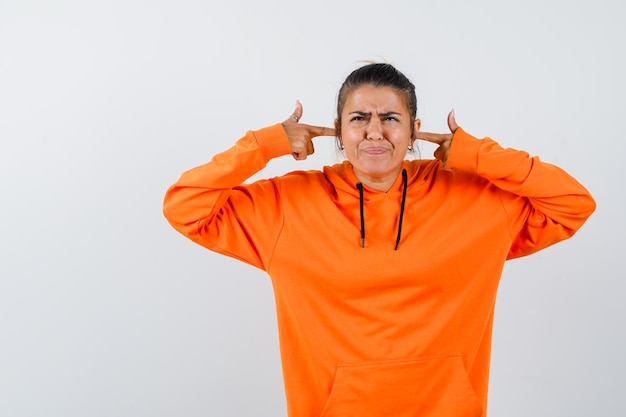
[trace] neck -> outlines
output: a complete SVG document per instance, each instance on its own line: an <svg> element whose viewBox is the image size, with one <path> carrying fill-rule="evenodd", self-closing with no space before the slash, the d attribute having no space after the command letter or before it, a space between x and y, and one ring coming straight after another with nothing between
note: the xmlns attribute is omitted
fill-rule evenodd
<svg viewBox="0 0 626 417"><path fill-rule="evenodd" d="M375 191L385 192L389 191L396 181L400 172L401 168L400 166L395 172L396 173L383 176L372 176L356 171L353 167L353 171L357 179L365 186L370 189L377 190Z"/></svg>

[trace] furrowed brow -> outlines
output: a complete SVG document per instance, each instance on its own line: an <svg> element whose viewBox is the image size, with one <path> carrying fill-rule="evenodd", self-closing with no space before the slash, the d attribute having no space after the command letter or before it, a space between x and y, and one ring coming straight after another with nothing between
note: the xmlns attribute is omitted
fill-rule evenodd
<svg viewBox="0 0 626 417"><path fill-rule="evenodd" d="M373 114L370 112L358 111L354 111L349 113L351 116L352 114L364 117L369 117ZM401 116L402 114L398 112L393 111L389 111L389 112L380 113L379 116L382 117L397 116Z"/></svg>
<svg viewBox="0 0 626 417"><path fill-rule="evenodd" d="M392 111L389 112L381 113L380 114L381 117L396 116L401 116L401 113Z"/></svg>

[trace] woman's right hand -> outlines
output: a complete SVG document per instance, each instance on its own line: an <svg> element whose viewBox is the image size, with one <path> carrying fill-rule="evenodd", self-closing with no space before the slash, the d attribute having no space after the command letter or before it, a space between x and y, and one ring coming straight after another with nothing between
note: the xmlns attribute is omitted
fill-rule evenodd
<svg viewBox="0 0 626 417"><path fill-rule="evenodd" d="M294 159L299 160L305 160L310 155L314 153L314 148L312 138L320 136L336 136L334 128L315 126L299 123L303 113L303 106L298 100L294 111L282 124L288 138Z"/></svg>

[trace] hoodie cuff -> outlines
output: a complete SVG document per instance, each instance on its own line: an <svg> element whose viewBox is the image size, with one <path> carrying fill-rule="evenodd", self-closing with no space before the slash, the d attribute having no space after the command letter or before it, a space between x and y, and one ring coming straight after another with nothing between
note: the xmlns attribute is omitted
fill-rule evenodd
<svg viewBox="0 0 626 417"><path fill-rule="evenodd" d="M467 171L476 172L478 168L478 156L480 148L482 144L482 140L472 136L459 127L454 134L447 162L447 167Z"/></svg>
<svg viewBox="0 0 626 417"><path fill-rule="evenodd" d="M291 153L291 149L288 138L284 129L280 123L257 130L252 132L257 142L264 157L267 161L280 156L286 155Z"/></svg>

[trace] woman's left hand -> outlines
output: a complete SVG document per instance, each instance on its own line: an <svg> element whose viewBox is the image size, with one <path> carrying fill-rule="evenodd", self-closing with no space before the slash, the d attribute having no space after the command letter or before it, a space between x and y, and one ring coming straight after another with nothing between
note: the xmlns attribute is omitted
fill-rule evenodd
<svg viewBox="0 0 626 417"><path fill-rule="evenodd" d="M447 134L441 134L417 131L415 135L416 139L424 140L439 145L434 154L435 158L442 161L444 164L444 168L447 161L453 136L458 127L455 118L454 110L451 110L448 116L447 122L451 133Z"/></svg>

